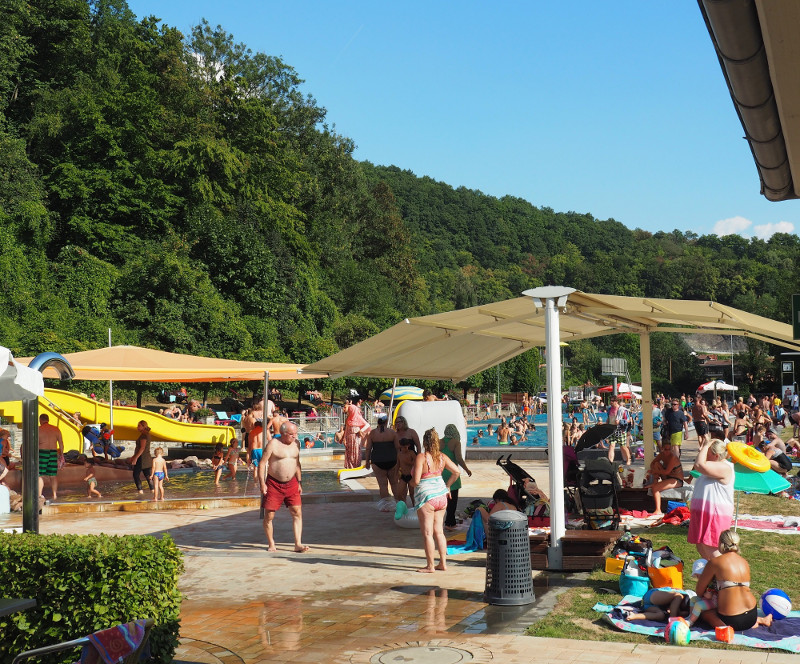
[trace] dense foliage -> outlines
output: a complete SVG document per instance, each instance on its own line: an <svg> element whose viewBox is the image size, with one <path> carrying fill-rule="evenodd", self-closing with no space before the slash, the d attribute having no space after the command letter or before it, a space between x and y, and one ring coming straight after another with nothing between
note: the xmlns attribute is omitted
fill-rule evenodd
<svg viewBox="0 0 800 664"><path fill-rule="evenodd" d="M510 196L499 199L392 168L354 161L354 143L328 126L325 109L300 91L302 80L281 58L252 52L221 28L202 23L187 36L151 17L136 19L123 0L7 0L0 32L0 281L0 342L22 355L51 350L66 352L103 346L110 327L116 343L133 343L174 351L247 359L312 362L408 317L504 299L539 284L560 283L591 292L710 299L783 320L790 318L788 293L798 289L797 235L775 235L768 241L667 232L653 234L575 212L559 213ZM630 340L618 338L568 349L572 380L598 379L598 354L639 353ZM503 367L501 390L536 388L539 354L532 352ZM473 387L496 387L492 370L471 380ZM678 343L673 339L653 348L656 356ZM653 365L656 376L666 380L665 368Z"/></svg>
<svg viewBox="0 0 800 664"><path fill-rule="evenodd" d="M181 596L177 586L183 567L182 555L168 534L160 539L148 536L111 536L39 535L29 534L0 534L0 582L5 596L35 598L37 607L0 619L0 661L9 662L13 655L23 651L74 639L123 623L142 618L152 618L155 622L150 639L153 662L172 662L178 639ZM75 662L76 652L66 652L58 661Z"/></svg>

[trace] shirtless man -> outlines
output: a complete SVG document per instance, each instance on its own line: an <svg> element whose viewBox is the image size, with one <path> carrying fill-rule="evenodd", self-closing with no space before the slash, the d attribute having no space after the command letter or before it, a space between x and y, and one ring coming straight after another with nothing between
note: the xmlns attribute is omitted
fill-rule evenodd
<svg viewBox="0 0 800 664"><path fill-rule="evenodd" d="M264 530L268 543L268 551L273 552L277 550L273 535L273 518L283 502L287 506L292 517L294 538L294 552L304 553L310 548L302 544L301 469L296 425L287 421L282 424L280 430L280 438L274 438L269 441L259 464L257 473L265 507Z"/></svg>
<svg viewBox="0 0 800 664"><path fill-rule="evenodd" d="M709 443L711 439L709 433L709 413L704 399L698 396L695 400L691 411L695 429L698 438L698 442L702 444L704 440Z"/></svg>
<svg viewBox="0 0 800 664"><path fill-rule="evenodd" d="M504 420L497 428L497 436L498 442L509 443L510 428Z"/></svg>
<svg viewBox="0 0 800 664"><path fill-rule="evenodd" d="M44 413L39 416L40 425L38 430L39 450L39 494L43 496L44 476L50 477L50 484L54 500L56 500L58 487L57 475L59 458L63 458L64 450L63 438L59 429L49 423L49 416Z"/></svg>
<svg viewBox="0 0 800 664"><path fill-rule="evenodd" d="M248 436L247 451L247 464L250 465L258 466L262 458L265 434L265 431L262 420L258 419L250 431ZM268 441L272 437L267 428L266 436Z"/></svg>

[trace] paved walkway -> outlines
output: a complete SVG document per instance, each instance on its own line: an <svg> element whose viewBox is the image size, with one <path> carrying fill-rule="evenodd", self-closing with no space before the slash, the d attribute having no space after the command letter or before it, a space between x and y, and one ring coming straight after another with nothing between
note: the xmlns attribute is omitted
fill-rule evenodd
<svg viewBox="0 0 800 664"><path fill-rule="evenodd" d="M581 582L581 575L537 574L535 582L536 603L521 607L500 607L484 604L485 554L468 554L449 559L447 571L420 575L415 570L424 564L419 531L395 527L391 514L377 511L374 492L361 494L363 502L310 502L304 508L304 541L312 547L307 554L292 553L290 517L283 509L275 520L278 553L268 554L257 509L253 505L221 508L48 515L42 517L41 532L170 534L184 553L186 570L182 580L181 643L175 662L198 664L253 664L270 662L393 663L505 662L624 664L788 663L797 661L797 656L773 653L525 637L524 629L554 605L560 593ZM492 462L472 462L473 478L465 478L462 500L486 496L509 482L505 473ZM520 462L546 491L549 485L545 462ZM375 488L374 479L363 480L366 489Z"/></svg>

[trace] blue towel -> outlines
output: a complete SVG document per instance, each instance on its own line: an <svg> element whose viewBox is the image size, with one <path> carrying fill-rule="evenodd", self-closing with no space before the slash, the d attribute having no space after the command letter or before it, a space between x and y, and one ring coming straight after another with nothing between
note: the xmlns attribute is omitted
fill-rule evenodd
<svg viewBox="0 0 800 664"><path fill-rule="evenodd" d="M483 521L479 513L476 512L473 516L467 534L464 545L453 545L447 547L447 555L455 555L465 553L470 553L484 549L485 535Z"/></svg>

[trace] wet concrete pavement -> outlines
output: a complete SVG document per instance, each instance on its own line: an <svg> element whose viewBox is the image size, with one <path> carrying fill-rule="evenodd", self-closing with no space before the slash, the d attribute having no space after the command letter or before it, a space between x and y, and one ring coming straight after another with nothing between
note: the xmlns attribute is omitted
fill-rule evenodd
<svg viewBox="0 0 800 664"><path fill-rule="evenodd" d="M786 654L701 649L526 637L523 630L554 605L558 594L581 581L581 575L535 574L536 603L521 607L497 607L484 604L485 552L450 557L447 571L428 575L414 571L424 564L419 530L395 527L391 513L378 511L374 491L353 493L349 502L313 502L310 495L304 509L304 542L312 547L306 554L292 553L290 516L282 509L274 519L278 553L268 553L256 505L202 509L197 507L119 512L45 514L41 520L42 533L170 534L184 553L186 569L179 585L185 596L181 612L181 643L175 661L194 664L290 662L370 663L375 662L530 662L661 663L740 662L780 664L797 658ZM474 462L461 494L462 504L507 485L507 475L492 462ZM522 464L547 491L546 463L533 461ZM361 481L366 490L376 487L372 478Z"/></svg>

